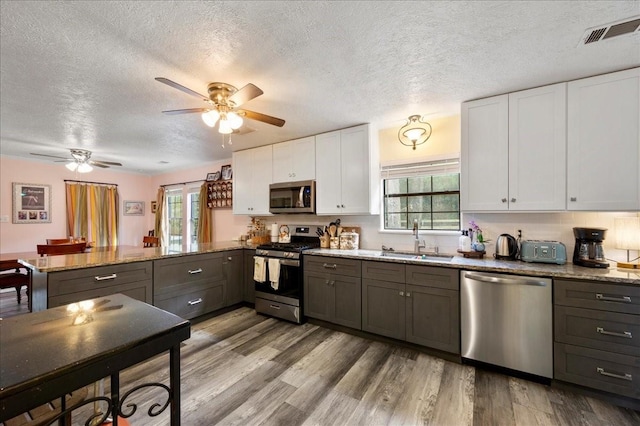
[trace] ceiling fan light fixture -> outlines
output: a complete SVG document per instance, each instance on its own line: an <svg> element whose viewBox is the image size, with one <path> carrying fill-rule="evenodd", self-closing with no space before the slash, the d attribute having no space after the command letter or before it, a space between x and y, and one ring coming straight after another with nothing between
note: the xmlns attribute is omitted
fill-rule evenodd
<svg viewBox="0 0 640 426"><path fill-rule="evenodd" d="M78 163L74 161L67 163L65 166L67 169L73 172L74 170L75 172L78 167Z"/></svg>
<svg viewBox="0 0 640 426"><path fill-rule="evenodd" d="M205 124L210 127L214 127L217 121L220 117L220 113L216 110L210 110L202 114L202 118Z"/></svg>
<svg viewBox="0 0 640 426"><path fill-rule="evenodd" d="M219 125L218 129L219 133L224 134L230 134L234 131L230 124L228 120L224 119L219 120Z"/></svg>
<svg viewBox="0 0 640 426"><path fill-rule="evenodd" d="M425 143L430 138L432 131L431 125L425 121L423 121L420 115L412 115L408 117L407 124L400 128L398 134L398 138L401 143L406 146L411 146L414 151L416 146Z"/></svg>
<svg viewBox="0 0 640 426"><path fill-rule="evenodd" d="M235 130L241 127L243 123L243 119L241 116L234 112L230 112L228 113L227 114L227 121L228 121L231 128Z"/></svg>
<svg viewBox="0 0 640 426"><path fill-rule="evenodd" d="M87 163L80 163L77 167L77 171L80 173L87 173L92 171L93 169L93 167Z"/></svg>

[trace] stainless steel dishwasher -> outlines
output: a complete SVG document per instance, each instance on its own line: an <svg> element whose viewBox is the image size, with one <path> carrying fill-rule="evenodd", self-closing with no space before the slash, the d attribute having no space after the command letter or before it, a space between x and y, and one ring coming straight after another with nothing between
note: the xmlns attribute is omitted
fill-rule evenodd
<svg viewBox="0 0 640 426"><path fill-rule="evenodd" d="M545 278L467 271L461 271L461 343L462 357L548 378L553 377L552 279Z"/></svg>

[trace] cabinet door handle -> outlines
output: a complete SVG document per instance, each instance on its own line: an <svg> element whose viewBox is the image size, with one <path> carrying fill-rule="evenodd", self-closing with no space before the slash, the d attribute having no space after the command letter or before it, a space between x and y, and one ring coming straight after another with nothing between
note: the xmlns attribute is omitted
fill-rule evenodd
<svg viewBox="0 0 640 426"><path fill-rule="evenodd" d="M613 332L604 330L601 326L596 328L597 333L601 333L600 334L613 336L627 338L632 339L632 332L626 331L622 332Z"/></svg>
<svg viewBox="0 0 640 426"><path fill-rule="evenodd" d="M345 208L345 207L342 203L341 208Z"/></svg>
<svg viewBox="0 0 640 426"><path fill-rule="evenodd" d="M399 294L400 296L404 296L404 292L402 291L400 291Z"/></svg>
<svg viewBox="0 0 640 426"><path fill-rule="evenodd" d="M596 293L596 298L597 300L618 302L631 303L631 297L627 296L616 297L612 297L604 296L604 295L600 293Z"/></svg>
<svg viewBox="0 0 640 426"><path fill-rule="evenodd" d="M330 287L331 285L332 287L335 285L335 281L331 281L330 283Z"/></svg>
<svg viewBox="0 0 640 426"><path fill-rule="evenodd" d="M340 205L336 205L336 208L340 208Z"/></svg>
<svg viewBox="0 0 640 426"><path fill-rule="evenodd" d="M576 202L577 201L577 197L570 197L570 201L572 202Z"/></svg>
<svg viewBox="0 0 640 426"><path fill-rule="evenodd" d="M627 373L623 375L622 375L606 372L603 368L597 367L597 372L602 375L605 376L624 380L631 381L632 381L632 375Z"/></svg>
<svg viewBox="0 0 640 426"><path fill-rule="evenodd" d="M517 202L516 201L516 198L511 198L510 202L511 201L513 203Z"/></svg>
<svg viewBox="0 0 640 426"><path fill-rule="evenodd" d="M233 259L230 255L227 259L228 261L232 261Z"/></svg>
<svg viewBox="0 0 640 426"><path fill-rule="evenodd" d="M193 306L202 303L202 298L199 298L197 299L186 302L189 304L187 305Z"/></svg>
<svg viewBox="0 0 640 426"><path fill-rule="evenodd" d="M271 304L270 303L270 308L277 309L275 310L280 310L280 306L275 305Z"/></svg>
<svg viewBox="0 0 640 426"><path fill-rule="evenodd" d="M411 293L410 292L406 292L406 297L411 297Z"/></svg>
<svg viewBox="0 0 640 426"><path fill-rule="evenodd" d="M96 276L94 277L96 281L110 280L113 279L117 278L117 274L115 273L110 274L112 275L104 276Z"/></svg>
<svg viewBox="0 0 640 426"><path fill-rule="evenodd" d="M506 203L507 202L507 198L502 198L501 201L502 203Z"/></svg>
<svg viewBox="0 0 640 426"><path fill-rule="evenodd" d="M202 272L203 270L200 268L193 270L189 270L188 273L193 275L194 274L198 274Z"/></svg>
<svg viewBox="0 0 640 426"><path fill-rule="evenodd" d="M324 263L323 266L323 268L328 269L335 269L333 270L337 269L337 265L336 264L330 265L326 263Z"/></svg>

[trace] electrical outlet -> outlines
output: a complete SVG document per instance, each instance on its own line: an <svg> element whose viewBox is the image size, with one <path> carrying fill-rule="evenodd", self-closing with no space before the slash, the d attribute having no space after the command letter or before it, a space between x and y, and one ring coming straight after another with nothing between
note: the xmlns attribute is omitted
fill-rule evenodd
<svg viewBox="0 0 640 426"><path fill-rule="evenodd" d="M1 215L0 218L0 223L8 223L9 221L9 216L7 215Z"/></svg>

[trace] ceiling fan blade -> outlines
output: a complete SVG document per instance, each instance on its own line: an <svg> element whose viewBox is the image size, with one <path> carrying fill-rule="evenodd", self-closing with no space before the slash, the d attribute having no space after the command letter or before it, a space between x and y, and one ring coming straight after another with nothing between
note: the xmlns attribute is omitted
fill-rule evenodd
<svg viewBox="0 0 640 426"><path fill-rule="evenodd" d="M110 166L101 162L97 161L88 161L88 162L90 165L99 167L104 168L109 168Z"/></svg>
<svg viewBox="0 0 640 426"><path fill-rule="evenodd" d="M95 161L91 160L90 162L92 165L96 165L100 167L103 165L108 166L122 166L122 164L118 162L102 161Z"/></svg>
<svg viewBox="0 0 640 426"><path fill-rule="evenodd" d="M67 161L74 161L74 159L65 157L51 155L34 153L30 153L31 155L38 156L61 159Z"/></svg>
<svg viewBox="0 0 640 426"><path fill-rule="evenodd" d="M160 77L156 77L155 80L162 83L179 90L190 95L200 98L205 101L210 101L208 97L201 94L192 90L173 81L166 78Z"/></svg>
<svg viewBox="0 0 640 426"><path fill-rule="evenodd" d="M235 105L237 107L265 93L259 88L253 84L249 83L237 91L231 96L229 98Z"/></svg>
<svg viewBox="0 0 640 426"><path fill-rule="evenodd" d="M241 110L237 110L237 113L250 119L281 127L285 124L285 120L260 113L248 110L243 109Z"/></svg>
<svg viewBox="0 0 640 426"><path fill-rule="evenodd" d="M174 115L192 113L202 113L212 110L209 108L192 108L188 109L170 110L162 111L162 113L169 115Z"/></svg>

